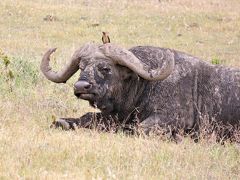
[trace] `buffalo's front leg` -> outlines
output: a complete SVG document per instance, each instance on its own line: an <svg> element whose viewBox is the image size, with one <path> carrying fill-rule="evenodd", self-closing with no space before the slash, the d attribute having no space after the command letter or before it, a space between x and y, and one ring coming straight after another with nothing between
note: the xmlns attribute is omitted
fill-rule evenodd
<svg viewBox="0 0 240 180"><path fill-rule="evenodd" d="M61 128L65 130L69 130L71 129L73 130L77 128L87 128L91 129L101 125L101 124L105 124L104 123L101 113L88 113L78 118L60 118L52 123L50 127L53 128Z"/></svg>

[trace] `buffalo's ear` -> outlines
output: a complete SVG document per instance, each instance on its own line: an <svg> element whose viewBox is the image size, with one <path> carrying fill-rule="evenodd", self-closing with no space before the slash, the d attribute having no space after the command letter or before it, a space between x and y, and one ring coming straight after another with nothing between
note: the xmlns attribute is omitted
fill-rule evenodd
<svg viewBox="0 0 240 180"><path fill-rule="evenodd" d="M124 66L118 65L117 65L119 69L121 79L124 80L126 80L134 76L137 76L137 74L135 73L130 69Z"/></svg>

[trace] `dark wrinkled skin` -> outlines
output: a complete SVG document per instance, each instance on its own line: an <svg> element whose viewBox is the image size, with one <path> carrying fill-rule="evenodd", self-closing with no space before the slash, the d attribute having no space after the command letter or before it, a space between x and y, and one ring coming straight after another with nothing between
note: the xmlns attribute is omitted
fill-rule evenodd
<svg viewBox="0 0 240 180"><path fill-rule="evenodd" d="M181 128L187 131L193 129L197 130L201 119L207 117L223 124L240 125L240 70L232 68L212 65L195 57L176 51L172 50L175 56L175 69L169 77L162 81L149 81L143 79L125 67L114 64L111 61L103 59L81 61L80 66L81 72L79 80L87 81L93 85L90 91L91 95L83 95L75 94L80 98L88 100L92 106L99 108L102 112L97 114L89 113L78 119L74 119L62 118L61 120L66 122L72 126L65 126L57 122L58 126L62 126L66 129L73 127L72 124L82 127L90 128L97 124L111 125L112 123L120 125L120 127L135 127L140 128L147 133L153 128L159 126L167 130ZM164 51L167 49L146 46L142 47L138 46L129 50L144 63L148 64L153 68L159 64L159 60L156 56L160 51Z"/></svg>

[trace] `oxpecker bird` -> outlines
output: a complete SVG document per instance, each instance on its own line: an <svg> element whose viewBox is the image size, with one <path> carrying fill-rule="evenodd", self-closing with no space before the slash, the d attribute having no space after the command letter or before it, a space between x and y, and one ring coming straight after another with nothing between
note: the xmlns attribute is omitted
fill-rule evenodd
<svg viewBox="0 0 240 180"><path fill-rule="evenodd" d="M108 33L109 32L101 32L103 33L102 40L103 44L110 43L110 39Z"/></svg>

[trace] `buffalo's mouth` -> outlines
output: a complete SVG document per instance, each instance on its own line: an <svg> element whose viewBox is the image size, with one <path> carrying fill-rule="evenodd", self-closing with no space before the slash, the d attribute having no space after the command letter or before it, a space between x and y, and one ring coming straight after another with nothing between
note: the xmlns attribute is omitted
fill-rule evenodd
<svg viewBox="0 0 240 180"><path fill-rule="evenodd" d="M93 100L96 95L97 94L91 93L80 93L76 92L74 93L76 97L81 99L88 100Z"/></svg>

